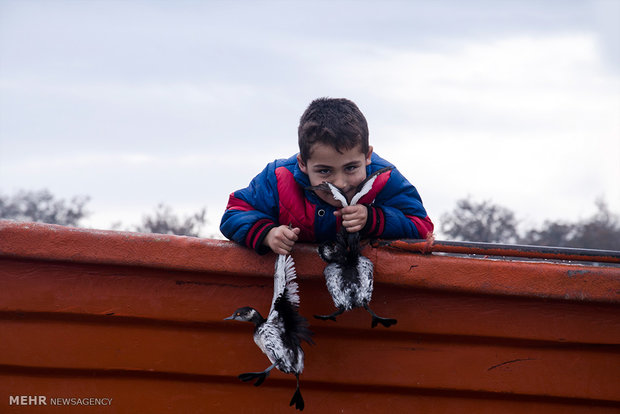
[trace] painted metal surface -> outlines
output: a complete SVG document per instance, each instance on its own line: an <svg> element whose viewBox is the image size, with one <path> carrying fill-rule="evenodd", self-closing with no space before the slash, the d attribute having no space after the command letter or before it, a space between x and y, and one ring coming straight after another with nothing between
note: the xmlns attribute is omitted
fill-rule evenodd
<svg viewBox="0 0 620 414"><path fill-rule="evenodd" d="M620 264L620 251L586 249L578 248L549 247L543 246L509 245L492 243L470 242L411 240L398 240L394 241L377 241L372 244L376 247L385 246L406 251L425 253L445 253L507 257L518 257L528 259L542 259L581 262L592 262Z"/></svg>
<svg viewBox="0 0 620 414"><path fill-rule="evenodd" d="M48 405L39 412L85 412L85 406L51 406L52 398L112 398L112 405L88 407L88 412L115 413L158 412L184 413L243 412L294 412L287 404L296 382L289 376L274 371L260 388L236 380L237 373L266 369L268 361L251 340L251 326L222 320L239 306L250 305L265 313L270 306L274 255L259 256L229 242L183 237L78 229L42 224L0 221L0 412L31 412L32 406L9 404L13 396L46 396ZM347 312L335 322L313 320L312 315L334 309L321 275L324 264L317 256L315 245L297 245L293 254L299 277L302 314L311 321L316 346L306 346L306 369L301 378L307 412L342 412L523 413L620 412L620 268L612 266L472 258L417 253L421 242L396 241L365 248L364 254L376 264L373 309L398 318L397 326L370 328L370 316L363 310Z"/></svg>

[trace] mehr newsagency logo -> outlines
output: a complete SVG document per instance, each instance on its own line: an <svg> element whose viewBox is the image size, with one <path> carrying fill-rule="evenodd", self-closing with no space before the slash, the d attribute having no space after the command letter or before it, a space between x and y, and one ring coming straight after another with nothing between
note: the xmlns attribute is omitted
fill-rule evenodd
<svg viewBox="0 0 620 414"><path fill-rule="evenodd" d="M13 396L9 396L9 405L12 406L111 406L113 399L111 398L87 397L51 397L40 395L17 395Z"/></svg>

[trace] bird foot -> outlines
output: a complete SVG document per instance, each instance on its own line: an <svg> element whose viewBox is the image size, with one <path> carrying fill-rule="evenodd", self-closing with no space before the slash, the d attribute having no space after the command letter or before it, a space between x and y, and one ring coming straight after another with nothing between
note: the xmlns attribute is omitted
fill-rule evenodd
<svg viewBox="0 0 620 414"><path fill-rule="evenodd" d="M322 320L329 320L336 321L336 317L344 312L345 312L345 308L341 307L340 308L331 314L327 315L314 315L315 318Z"/></svg>
<svg viewBox="0 0 620 414"><path fill-rule="evenodd" d="M379 323L386 327L389 327L397 323L397 320L392 318L386 318L380 317L374 313L370 307L366 304L365 303L364 308L371 314L372 318L371 328L372 326L372 328L376 327Z"/></svg>
<svg viewBox="0 0 620 414"><path fill-rule="evenodd" d="M397 324L397 320L392 318L385 318L374 315L372 317L372 321L371 326L372 328L376 327L379 323L388 328L393 325Z"/></svg>
<svg viewBox="0 0 620 414"><path fill-rule="evenodd" d="M247 382L257 378L256 383L255 381L254 386L260 386L268 376L269 372L251 372L249 373L243 373L238 376L238 378L242 381Z"/></svg>
<svg viewBox="0 0 620 414"><path fill-rule="evenodd" d="M303 411L305 404L299 388L298 386L291 400L289 405L291 406L295 403L295 408L301 411Z"/></svg>

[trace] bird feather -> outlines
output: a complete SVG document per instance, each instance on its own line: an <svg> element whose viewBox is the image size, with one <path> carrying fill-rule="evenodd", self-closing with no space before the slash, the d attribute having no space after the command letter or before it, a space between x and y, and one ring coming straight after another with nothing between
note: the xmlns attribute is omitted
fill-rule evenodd
<svg viewBox="0 0 620 414"><path fill-rule="evenodd" d="M296 273L294 261L291 256L283 255L279 255L276 261L274 275L274 290L270 312L274 310L274 307L277 300L281 295L285 295L286 300L292 305L295 310L298 309L300 301L298 293L298 285L296 281Z"/></svg>
<svg viewBox="0 0 620 414"><path fill-rule="evenodd" d="M339 201L342 205L343 207L347 207L349 204L347 200L346 196L341 189L329 182L325 182L327 185L331 193L335 200Z"/></svg>
<svg viewBox="0 0 620 414"><path fill-rule="evenodd" d="M390 166L391 167L386 167L378 170L369 176L359 185L355 195L352 198L350 205L356 205L359 200L370 191L375 181L379 175L394 168Z"/></svg>

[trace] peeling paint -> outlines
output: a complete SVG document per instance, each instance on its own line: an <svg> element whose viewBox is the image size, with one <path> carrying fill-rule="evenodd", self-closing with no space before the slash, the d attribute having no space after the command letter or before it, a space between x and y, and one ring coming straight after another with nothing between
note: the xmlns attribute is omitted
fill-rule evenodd
<svg viewBox="0 0 620 414"><path fill-rule="evenodd" d="M588 275L592 273L590 270L570 270L568 271L567 272L567 276L570 278L577 276L581 276Z"/></svg>

